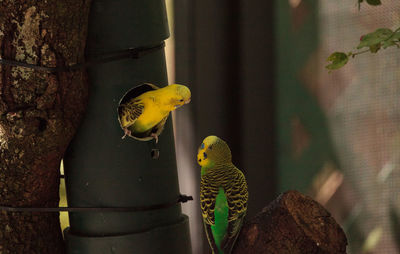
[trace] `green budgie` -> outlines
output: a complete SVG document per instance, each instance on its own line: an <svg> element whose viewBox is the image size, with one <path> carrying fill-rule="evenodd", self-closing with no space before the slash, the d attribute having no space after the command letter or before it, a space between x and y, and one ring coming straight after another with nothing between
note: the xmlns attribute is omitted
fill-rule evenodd
<svg viewBox="0 0 400 254"><path fill-rule="evenodd" d="M225 141L215 136L209 136L203 140L198 152L197 159L201 169L200 199L203 221L208 240L213 254L230 254L242 225L247 209L248 193L246 180L242 172L232 164L232 160L231 151Z"/></svg>

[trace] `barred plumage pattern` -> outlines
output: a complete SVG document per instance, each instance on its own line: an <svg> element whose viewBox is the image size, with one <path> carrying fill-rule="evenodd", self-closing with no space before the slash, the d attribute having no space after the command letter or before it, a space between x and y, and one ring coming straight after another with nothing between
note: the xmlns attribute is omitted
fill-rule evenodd
<svg viewBox="0 0 400 254"><path fill-rule="evenodd" d="M121 117L121 121L122 127L126 127L133 124L142 113L144 108L143 102L142 104L139 100L133 100L125 104L120 106L120 110L121 110L119 113Z"/></svg>
<svg viewBox="0 0 400 254"><path fill-rule="evenodd" d="M225 164L217 164L212 168L208 169L206 174L201 177L200 190L200 200L203 219L208 225L214 225L215 221L214 214L216 198L220 187L224 189L227 199L229 210L228 221L230 222L237 219L243 215L241 214L246 213L248 196L247 186L245 178L242 172L231 163Z"/></svg>

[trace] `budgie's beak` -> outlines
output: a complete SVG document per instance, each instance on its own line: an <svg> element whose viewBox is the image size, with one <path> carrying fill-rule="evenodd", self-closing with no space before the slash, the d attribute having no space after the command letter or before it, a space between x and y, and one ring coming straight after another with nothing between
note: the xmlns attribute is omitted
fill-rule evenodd
<svg viewBox="0 0 400 254"><path fill-rule="evenodd" d="M185 102L184 104L186 104L190 103L191 99L190 98L186 101Z"/></svg>

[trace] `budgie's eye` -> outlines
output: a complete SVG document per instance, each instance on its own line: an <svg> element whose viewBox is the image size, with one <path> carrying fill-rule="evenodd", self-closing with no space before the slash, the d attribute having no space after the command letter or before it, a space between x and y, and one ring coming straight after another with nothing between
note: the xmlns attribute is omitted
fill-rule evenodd
<svg viewBox="0 0 400 254"><path fill-rule="evenodd" d="M212 146L207 147L211 150L212 150Z"/></svg>
<svg viewBox="0 0 400 254"><path fill-rule="evenodd" d="M204 149L205 146L203 142L200 147L202 149Z"/></svg>
<svg viewBox="0 0 400 254"><path fill-rule="evenodd" d="M178 101L182 102L185 100L182 99Z"/></svg>

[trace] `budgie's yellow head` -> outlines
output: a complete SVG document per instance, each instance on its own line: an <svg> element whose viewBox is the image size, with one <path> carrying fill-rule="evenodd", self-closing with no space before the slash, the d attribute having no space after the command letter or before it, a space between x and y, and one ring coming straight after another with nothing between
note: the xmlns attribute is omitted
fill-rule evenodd
<svg viewBox="0 0 400 254"><path fill-rule="evenodd" d="M172 84L167 86L161 89L165 90L165 99L164 104L170 107L170 111L176 109L185 104L189 103L191 99L191 93L188 87L187 87L183 85L176 84Z"/></svg>
<svg viewBox="0 0 400 254"><path fill-rule="evenodd" d="M231 152L229 147L225 141L216 136L207 136L203 141L198 151L197 158L199 165L203 167L211 167L216 164L231 163L232 159Z"/></svg>

